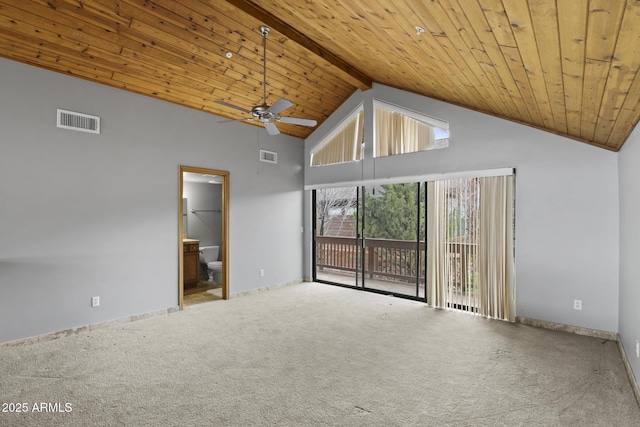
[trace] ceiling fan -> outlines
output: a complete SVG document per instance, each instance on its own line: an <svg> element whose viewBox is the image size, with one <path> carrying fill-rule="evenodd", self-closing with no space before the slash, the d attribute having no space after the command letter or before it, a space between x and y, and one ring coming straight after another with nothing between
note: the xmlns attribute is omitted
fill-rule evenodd
<svg viewBox="0 0 640 427"><path fill-rule="evenodd" d="M270 31L270 28L266 26L259 26L260 31L263 36L263 74L264 78L263 85L263 101L261 105L256 105L250 110L219 100L215 101L216 103L245 112L253 116L249 118L223 121L223 122L232 121L258 121L262 123L267 131L271 135L276 135L280 133L274 122L278 122L306 126L316 126L317 121L308 119L280 116L279 113L292 106L293 103L283 98L275 102L272 106L268 106L266 102L266 38Z"/></svg>

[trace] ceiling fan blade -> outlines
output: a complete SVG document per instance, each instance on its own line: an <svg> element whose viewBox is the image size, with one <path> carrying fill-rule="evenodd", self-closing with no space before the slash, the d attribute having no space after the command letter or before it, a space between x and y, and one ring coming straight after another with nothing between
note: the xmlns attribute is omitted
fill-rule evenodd
<svg viewBox="0 0 640 427"><path fill-rule="evenodd" d="M223 120L216 122L219 123L235 122L238 121L248 121L255 120L252 116L251 118L235 119Z"/></svg>
<svg viewBox="0 0 640 427"><path fill-rule="evenodd" d="M270 135L276 135L280 133L280 132L276 126L271 122L264 122L264 126L267 131L269 134Z"/></svg>
<svg viewBox="0 0 640 427"><path fill-rule="evenodd" d="M267 111L277 115L279 113L292 106L294 104L293 103L283 98L281 98L270 107L267 110Z"/></svg>
<svg viewBox="0 0 640 427"><path fill-rule="evenodd" d="M251 111L241 107L231 104L228 103L224 101L218 100L217 100L213 102L215 102L219 104L245 112L251 114Z"/></svg>
<svg viewBox="0 0 640 427"><path fill-rule="evenodd" d="M317 121L315 120L306 119L290 117L281 117L277 119L278 121L283 123L299 125L306 126L310 126L312 127L317 125Z"/></svg>

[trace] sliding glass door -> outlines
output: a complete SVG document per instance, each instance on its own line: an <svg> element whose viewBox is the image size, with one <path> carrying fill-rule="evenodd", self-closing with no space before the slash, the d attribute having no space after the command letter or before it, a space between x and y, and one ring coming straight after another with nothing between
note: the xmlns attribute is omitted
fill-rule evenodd
<svg viewBox="0 0 640 427"><path fill-rule="evenodd" d="M315 217L314 250L314 280L426 301L437 307L471 312L490 317L514 320L514 268L513 237L514 211L513 178L510 174L491 177L461 178L420 183L416 182L318 190L314 192Z"/></svg>
<svg viewBox="0 0 640 427"><path fill-rule="evenodd" d="M424 260L424 190L420 183L402 183L385 185L363 187L363 223L364 253L363 274L364 288L417 298L424 298Z"/></svg>
<svg viewBox="0 0 640 427"><path fill-rule="evenodd" d="M425 213L426 205L425 201L426 185L419 183L404 183L375 186L324 189L314 191L315 220L314 229L314 280L367 289L373 291L424 300L426 294Z"/></svg>

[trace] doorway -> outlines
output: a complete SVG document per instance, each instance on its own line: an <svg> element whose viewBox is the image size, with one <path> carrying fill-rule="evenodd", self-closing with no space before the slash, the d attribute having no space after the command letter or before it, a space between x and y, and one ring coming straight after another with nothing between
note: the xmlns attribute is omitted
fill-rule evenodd
<svg viewBox="0 0 640 427"><path fill-rule="evenodd" d="M184 166L180 166L179 176L178 223L179 232L178 236L179 274L178 283L179 309L182 310L187 303L208 301L229 298L229 276L228 272L229 258L228 222L229 214L229 171L216 170Z"/></svg>

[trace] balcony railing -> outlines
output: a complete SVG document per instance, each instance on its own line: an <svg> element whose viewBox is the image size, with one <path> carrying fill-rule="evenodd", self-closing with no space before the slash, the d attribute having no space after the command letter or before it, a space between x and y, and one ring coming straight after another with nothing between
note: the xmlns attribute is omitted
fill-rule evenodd
<svg viewBox="0 0 640 427"><path fill-rule="evenodd" d="M364 272L369 278L407 283L415 283L418 268L420 284L424 283L425 271L425 242L419 242L419 256L416 242L400 240L378 239L365 239L364 252ZM354 273L361 270L362 266L357 249L361 244L361 239L337 237L316 236L316 268L320 270L337 272L341 271ZM475 284L475 271L476 265L475 258L476 248L474 244L452 242L447 244L448 266L451 270L452 285L459 289L464 291Z"/></svg>

